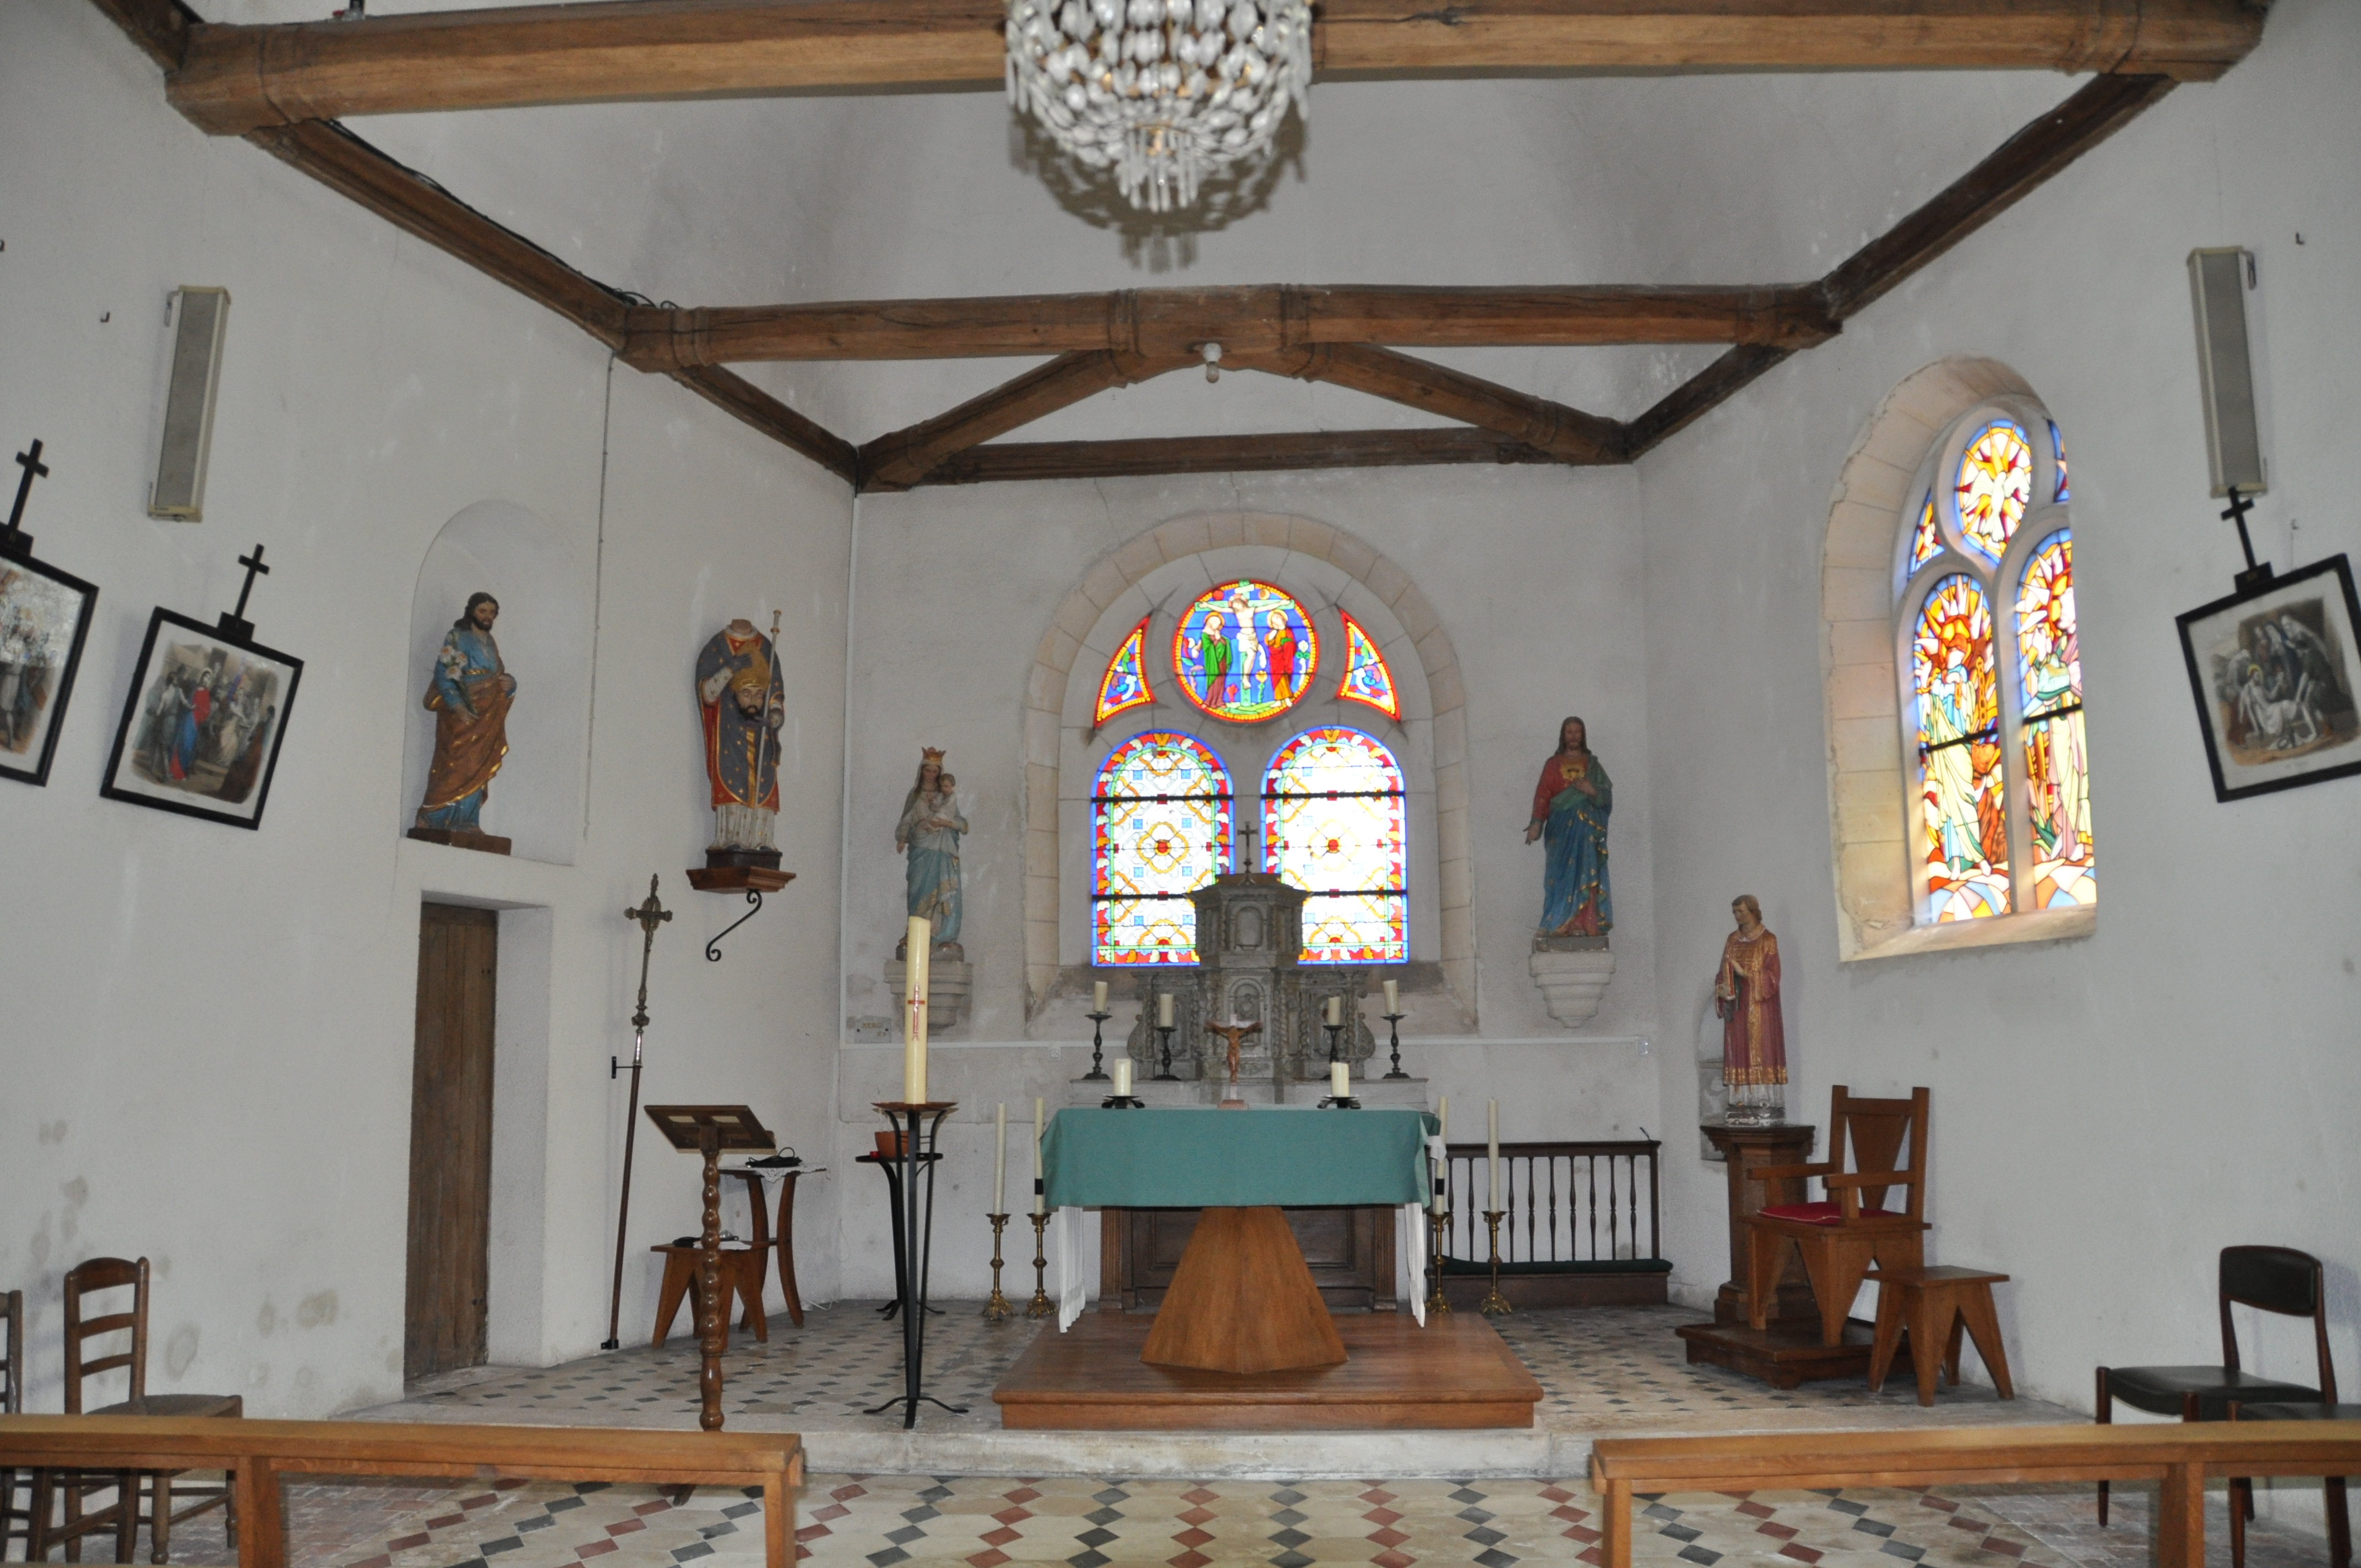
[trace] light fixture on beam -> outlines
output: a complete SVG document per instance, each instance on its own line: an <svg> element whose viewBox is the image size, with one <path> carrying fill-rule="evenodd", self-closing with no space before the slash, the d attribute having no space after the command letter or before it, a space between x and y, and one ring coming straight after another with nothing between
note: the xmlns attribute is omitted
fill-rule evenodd
<svg viewBox="0 0 2361 1568"><path fill-rule="evenodd" d="M1007 88L1012 104L1033 116L1070 156L1093 170L1113 170L1123 195L1136 206L1157 213L1194 204L1203 178L1267 153L1290 103L1304 111L1312 72L1312 11L1307 0L1007 0Z"/></svg>

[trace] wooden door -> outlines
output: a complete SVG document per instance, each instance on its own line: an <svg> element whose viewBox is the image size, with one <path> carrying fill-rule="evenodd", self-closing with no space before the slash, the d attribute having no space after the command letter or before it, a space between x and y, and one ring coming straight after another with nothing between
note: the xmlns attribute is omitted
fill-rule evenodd
<svg viewBox="0 0 2361 1568"><path fill-rule="evenodd" d="M491 911L426 903L422 905L412 1090L404 1360L405 1380L485 1362L498 916Z"/></svg>

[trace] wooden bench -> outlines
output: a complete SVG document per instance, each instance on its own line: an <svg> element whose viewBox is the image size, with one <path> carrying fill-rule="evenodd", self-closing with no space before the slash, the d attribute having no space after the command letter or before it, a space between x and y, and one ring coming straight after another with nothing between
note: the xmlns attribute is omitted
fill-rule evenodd
<svg viewBox="0 0 2361 1568"><path fill-rule="evenodd" d="M59 1467L102 1471L225 1470L235 1473L240 1568L283 1568L288 1561L280 1478L285 1475L400 1475L489 1480L516 1479L722 1485L762 1487L767 1568L793 1568L793 1491L801 1485L805 1459L795 1434L524 1427L456 1424L17 1415L0 1418L0 1468Z"/></svg>
<svg viewBox="0 0 2361 1568"><path fill-rule="evenodd" d="M1938 1485L2153 1479L2162 1483L2155 1528L2158 1568L2205 1568L2203 1503L2207 1477L2361 1475L2361 1422L2306 1422L2302 1432L2269 1431L2272 1441L2254 1441L2260 1431L2227 1423L1972 1428L1924 1431L1859 1431L1709 1438L1604 1440L1594 1444L1590 1479L1603 1499L1607 1568L1631 1568L1633 1493L1731 1492L1855 1486L1916 1488Z"/></svg>

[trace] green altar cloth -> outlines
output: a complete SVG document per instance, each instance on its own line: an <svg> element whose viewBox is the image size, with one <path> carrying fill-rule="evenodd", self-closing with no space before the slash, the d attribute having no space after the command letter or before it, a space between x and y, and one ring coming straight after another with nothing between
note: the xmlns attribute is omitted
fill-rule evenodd
<svg viewBox="0 0 2361 1568"><path fill-rule="evenodd" d="M1407 1204L1423 1202L1428 1182L1423 1141L1441 1128L1431 1113L1400 1108L1341 1111L1268 1106L1242 1112L1212 1109L1061 1109L1050 1120L1041 1158L1049 1207L1174 1208Z"/></svg>

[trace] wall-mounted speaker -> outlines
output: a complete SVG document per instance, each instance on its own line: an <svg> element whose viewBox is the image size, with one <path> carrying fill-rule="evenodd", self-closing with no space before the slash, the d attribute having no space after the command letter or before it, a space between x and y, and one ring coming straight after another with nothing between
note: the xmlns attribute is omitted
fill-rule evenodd
<svg viewBox="0 0 2361 1568"><path fill-rule="evenodd" d="M2188 258L2195 317L2198 355L2213 494L2221 498L2234 487L2244 494L2261 494L2267 487L2256 394L2252 348L2245 297L2254 276L2252 255L2242 247L2194 249Z"/></svg>
<svg viewBox="0 0 2361 1568"><path fill-rule="evenodd" d="M148 510L152 517L200 521L230 295L222 288L184 286L174 293L169 313L172 347L160 449Z"/></svg>

